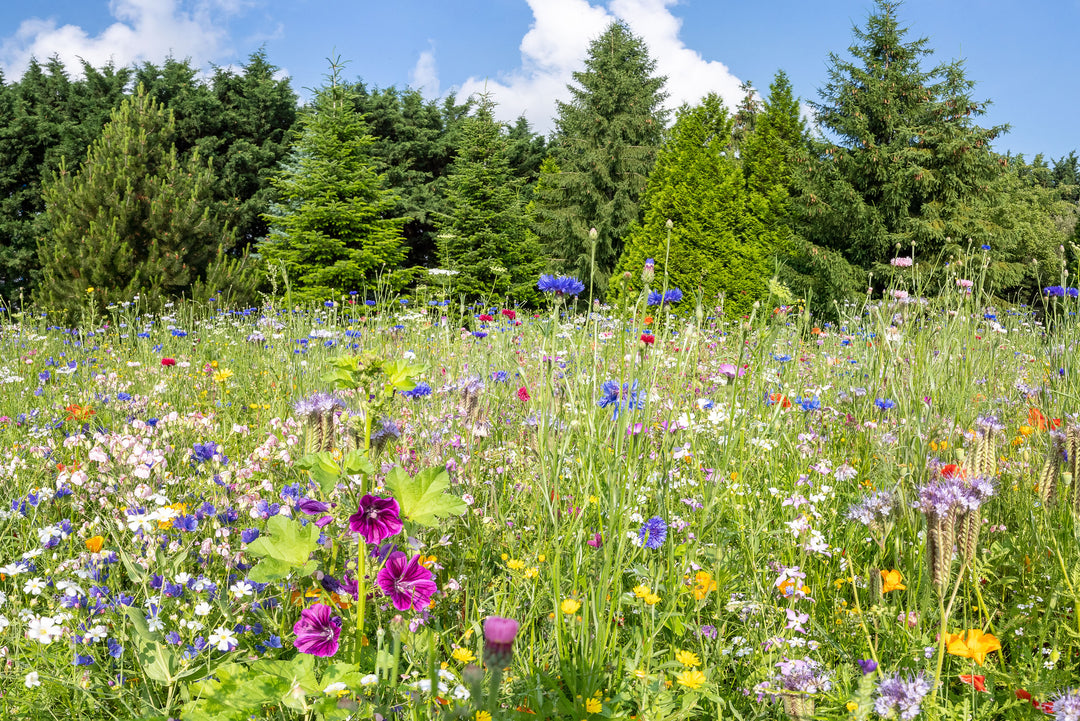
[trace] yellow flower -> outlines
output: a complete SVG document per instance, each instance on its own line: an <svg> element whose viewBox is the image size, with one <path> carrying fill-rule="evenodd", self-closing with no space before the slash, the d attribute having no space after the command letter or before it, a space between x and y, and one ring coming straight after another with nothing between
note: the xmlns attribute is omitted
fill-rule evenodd
<svg viewBox="0 0 1080 721"><path fill-rule="evenodd" d="M492 721L492 716L489 712L482 710L475 712L474 721Z"/></svg>
<svg viewBox="0 0 1080 721"><path fill-rule="evenodd" d="M523 561L516 559L512 559L508 561L507 565L510 570L519 570L524 569L525 565Z"/></svg>
<svg viewBox="0 0 1080 721"><path fill-rule="evenodd" d="M223 369L214 374L213 377L214 381L218 383L223 383L234 375L233 371L227 369Z"/></svg>
<svg viewBox="0 0 1080 721"><path fill-rule="evenodd" d="M561 602L560 607L561 612L565 615L573 615L580 609L581 605L580 601L568 597Z"/></svg>
<svg viewBox="0 0 1080 721"><path fill-rule="evenodd" d="M504 562L508 560L509 558L508 554L504 553L502 555L501 553L501 558Z"/></svg>
<svg viewBox="0 0 1080 721"><path fill-rule="evenodd" d="M697 572L695 576L694 596L696 600L703 600L711 591L716 590L717 586L711 575L706 571L702 570Z"/></svg>
<svg viewBox="0 0 1080 721"><path fill-rule="evenodd" d="M546 560L546 556L543 554L539 554L538 557L538 562L543 564Z"/></svg>
<svg viewBox="0 0 1080 721"><path fill-rule="evenodd" d="M858 704L853 701L849 701L846 705L846 709L850 712L855 712L858 708Z"/></svg>
<svg viewBox="0 0 1080 721"><path fill-rule="evenodd" d="M452 658L460 663L466 664L476 660L476 657L472 651L463 647L457 647L452 653Z"/></svg>
<svg viewBox="0 0 1080 721"><path fill-rule="evenodd" d="M86 293L93 293L95 290L95 288L93 287L89 287L86 289Z"/></svg>
<svg viewBox="0 0 1080 721"><path fill-rule="evenodd" d="M880 571L883 581L883 585L882 592L885 593L896 590L906 590L906 586L902 582L902 574L896 569L888 571L884 570Z"/></svg>
<svg viewBox="0 0 1080 721"><path fill-rule="evenodd" d="M538 567L531 567L524 572L524 576L528 579L535 579L538 575Z"/></svg>
<svg viewBox="0 0 1080 721"><path fill-rule="evenodd" d="M707 680L704 674L700 671L696 669L689 669L681 673L677 674L675 678L677 683L690 689L695 690L701 687Z"/></svg>
<svg viewBox="0 0 1080 721"><path fill-rule="evenodd" d="M660 596L654 593L648 593L644 598L645 603L651 606L657 604L661 600Z"/></svg>
<svg viewBox="0 0 1080 721"><path fill-rule="evenodd" d="M640 584L632 590L637 598L643 599L650 594L651 590L646 584Z"/></svg>
<svg viewBox="0 0 1080 721"><path fill-rule="evenodd" d="M102 536L98 535L85 540L85 544L88 550L92 553L99 553L103 547L104 541Z"/></svg>
<svg viewBox="0 0 1080 721"><path fill-rule="evenodd" d="M589 713L597 713L601 712L602 708L602 704L600 700L595 698L590 698L586 700L586 711Z"/></svg>
<svg viewBox="0 0 1080 721"><path fill-rule="evenodd" d="M687 667L695 667L701 664L699 657L695 653L684 650L678 650L675 654L675 658L678 662Z"/></svg>
<svg viewBox="0 0 1080 721"><path fill-rule="evenodd" d="M646 680L648 677L648 673L643 669L640 668L633 671L633 675L636 679L641 680Z"/></svg>
<svg viewBox="0 0 1080 721"><path fill-rule="evenodd" d="M998 639L991 634L987 634L979 629L968 629L966 633L966 639L962 633L948 634L946 640L948 653L962 657L970 658L975 661L978 665L982 666L988 653L1001 650L1001 645Z"/></svg>

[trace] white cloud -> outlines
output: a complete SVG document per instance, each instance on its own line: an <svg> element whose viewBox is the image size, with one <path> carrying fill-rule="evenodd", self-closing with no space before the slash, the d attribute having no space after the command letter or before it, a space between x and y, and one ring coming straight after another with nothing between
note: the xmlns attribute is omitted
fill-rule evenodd
<svg viewBox="0 0 1080 721"><path fill-rule="evenodd" d="M417 62L410 74L410 87L420 91L425 98L437 98L440 94L440 87L437 64L433 47L428 50L421 52Z"/></svg>
<svg viewBox="0 0 1080 721"><path fill-rule="evenodd" d="M160 62L170 55L177 58L190 58L197 66L232 54L224 21L249 5L249 0L109 0L109 12L115 21L94 37L80 27L72 24L60 25L53 19L30 18L22 22L14 34L0 40L0 66L8 78L19 78L33 56L42 62L56 54L70 71L79 72L81 58L98 68L109 62L122 66L147 61Z"/></svg>
<svg viewBox="0 0 1080 721"><path fill-rule="evenodd" d="M572 80L572 73L582 69L590 42L601 34L610 22L621 18L648 46L651 57L657 61L657 73L668 77L666 107L675 108L685 102L694 103L709 92L717 92L731 109L741 100L740 81L719 61L705 59L680 39L681 21L669 10L678 0L609 0L606 7L583 0L528 0L535 20L520 44L522 66L493 80L471 77L462 84L458 95L464 97L487 89L498 104L497 115L508 122L524 114L536 130L547 132L554 128L555 100L569 100L567 86Z"/></svg>

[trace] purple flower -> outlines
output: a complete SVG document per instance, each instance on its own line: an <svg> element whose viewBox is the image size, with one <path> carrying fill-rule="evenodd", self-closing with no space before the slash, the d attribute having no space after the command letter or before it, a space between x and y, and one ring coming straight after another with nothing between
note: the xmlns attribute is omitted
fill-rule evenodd
<svg viewBox="0 0 1080 721"><path fill-rule="evenodd" d="M878 528L883 522L888 520L896 506L896 500L894 494L887 490L881 490L867 495L858 503L851 506L848 511L847 517L860 522L870 528Z"/></svg>
<svg viewBox="0 0 1080 721"><path fill-rule="evenodd" d="M779 671L770 681L773 686L785 690L811 694L831 690L831 680L827 672L823 670L818 662L808 658L790 660L786 659L776 664Z"/></svg>
<svg viewBox="0 0 1080 721"><path fill-rule="evenodd" d="M401 612L413 608L419 612L430 605L431 596L438 590L430 570L420 565L418 555L408 560L403 552L392 553L377 576L377 583L386 595L390 597L395 608Z"/></svg>
<svg viewBox="0 0 1080 721"><path fill-rule="evenodd" d="M899 717L905 721L909 721L919 715L921 711L921 703L930 690L932 685L923 672L919 672L916 676L901 677L899 673L882 679L879 683L876 691L877 697L874 702L874 708L879 717L886 718L891 717L895 712L899 712Z"/></svg>
<svg viewBox="0 0 1080 721"><path fill-rule="evenodd" d="M217 451L216 443L212 443L197 444L199 443L193 445L193 457L196 462L206 462L211 460Z"/></svg>
<svg viewBox="0 0 1080 721"><path fill-rule="evenodd" d="M874 672L878 666L877 662L871 659L858 659L856 662L863 674L866 675Z"/></svg>
<svg viewBox="0 0 1080 721"><path fill-rule="evenodd" d="M361 534L367 543L378 544L385 539L395 535L402 530L403 524L400 518L400 508L396 500L392 498L381 498L368 494L361 499L357 512L349 516L349 525L352 532Z"/></svg>
<svg viewBox="0 0 1080 721"><path fill-rule="evenodd" d="M718 369L719 374L730 380L738 377L742 377L746 373L746 368L740 368L730 363L721 363Z"/></svg>
<svg viewBox="0 0 1080 721"><path fill-rule="evenodd" d="M1065 690L1054 696L1053 705L1053 712L1058 721L1080 721L1080 689L1071 688Z"/></svg>
<svg viewBox="0 0 1080 721"><path fill-rule="evenodd" d="M677 288L673 288L663 293L653 291L648 294L647 301L647 306L652 306L677 303L682 300L683 294L681 290Z"/></svg>
<svg viewBox="0 0 1080 721"><path fill-rule="evenodd" d="M315 604L311 608L305 609L301 612L301 617L294 625L293 630L296 635L294 645L300 652L322 657L330 657L336 654L339 646L338 640L341 632L341 618L332 615L333 609L329 606L322 604Z"/></svg>
<svg viewBox="0 0 1080 721"><path fill-rule="evenodd" d="M638 535L639 540L646 548L654 550L660 548L666 538L667 532L667 525L664 520L659 517L652 517L642 525Z"/></svg>
<svg viewBox="0 0 1080 721"><path fill-rule="evenodd" d="M298 502L297 508L304 513L310 515L318 515L326 512L331 508L330 504L325 502L321 502L305 497Z"/></svg>
<svg viewBox="0 0 1080 721"><path fill-rule="evenodd" d="M519 628L519 622L513 619L493 616L485 619L483 628L485 641L484 650L484 660L489 667L504 668L509 665L512 658L512 646Z"/></svg>
<svg viewBox="0 0 1080 721"><path fill-rule="evenodd" d="M540 291L554 293L556 297L567 295L577 295L584 291L584 284L575 278L567 276L556 277L548 274L542 274L538 282L537 286Z"/></svg>

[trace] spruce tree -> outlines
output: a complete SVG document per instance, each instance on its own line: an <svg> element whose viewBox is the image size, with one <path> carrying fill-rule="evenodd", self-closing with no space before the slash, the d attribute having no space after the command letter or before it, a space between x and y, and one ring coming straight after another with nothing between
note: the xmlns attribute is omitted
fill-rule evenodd
<svg viewBox="0 0 1080 721"><path fill-rule="evenodd" d="M522 195L524 179L514 176L508 161L508 137L503 126L493 118L494 104L488 95L482 95L472 115L465 119L461 129L461 145L445 184L448 212L439 229L439 254L441 268L459 272L454 286L471 297L505 294L520 302L528 302L535 294L535 285L542 265L538 245L527 224Z"/></svg>
<svg viewBox="0 0 1080 721"><path fill-rule="evenodd" d="M1006 127L981 128L973 122L988 106L971 98L972 82L966 79L961 61L949 62L925 71L920 61L931 53L927 39L908 40L897 18L898 1L878 0L876 12L870 16L865 29L854 29L856 43L850 49L852 60L830 54L829 82L820 90L821 102L813 104L817 122L825 134L815 142L796 173L797 199L793 206L797 227L805 243L791 263L797 274L792 279L825 303L865 291L867 270L887 271L891 257L914 253L920 261L948 260L969 245L991 244L993 231L984 220L986 207L993 204L993 185L1002 170L989 145Z"/></svg>
<svg viewBox="0 0 1080 721"><path fill-rule="evenodd" d="M121 104L90 148L80 169L71 171L65 161L43 191L47 232L39 241L39 255L44 275L35 297L46 308L65 311L70 321L87 304L104 305L132 300L138 294L150 308L166 297L189 292L232 241L232 233L211 211L212 170L197 155L181 163L174 145L175 127L172 116L140 88L136 95Z"/></svg>
<svg viewBox="0 0 1080 721"><path fill-rule="evenodd" d="M401 287L407 279L398 267L405 256L401 233L402 219L389 216L396 200L375 168L371 153L372 139L361 116L356 112L352 89L340 80L341 64L334 62L328 84L318 91L309 110L299 120L301 131L288 158L271 181L280 199L266 216L271 234L257 247L271 274L276 268L286 271L295 299L325 299L339 293L374 286L380 275L394 287Z"/></svg>
<svg viewBox="0 0 1080 721"><path fill-rule="evenodd" d="M667 116L663 108L665 78L654 76L655 65L643 40L633 35L624 23L614 22L590 45L584 71L574 72L570 103L559 102L552 152L560 171L547 179L547 191L536 193L536 230L547 256L552 259L553 271L575 275L602 295L620 254L628 228L639 220L639 202L660 145ZM589 237L591 228L597 229L596 247Z"/></svg>
<svg viewBox="0 0 1080 721"><path fill-rule="evenodd" d="M689 296L701 291L706 308L715 306L721 293L725 299L725 313L743 315L766 289L771 268L768 261L772 246L758 221L748 210L744 180L731 147L732 120L719 97L711 93L698 106L681 108L650 177L644 200L644 220L630 235L616 272L631 274L630 291L637 293L644 288L636 279L648 257L654 259L657 279L667 272L669 287L677 287ZM658 279L651 288L660 288Z"/></svg>

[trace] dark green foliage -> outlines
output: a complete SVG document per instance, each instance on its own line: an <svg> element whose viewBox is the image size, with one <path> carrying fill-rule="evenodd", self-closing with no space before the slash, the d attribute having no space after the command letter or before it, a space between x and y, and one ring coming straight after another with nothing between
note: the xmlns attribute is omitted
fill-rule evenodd
<svg viewBox="0 0 1080 721"><path fill-rule="evenodd" d="M610 275L620 255L628 229L639 220L639 203L661 142L667 113L660 106L667 95L662 91L666 78L653 76L655 65L644 42L630 32L626 25L616 21L590 45L585 70L573 73L575 84L570 86L571 103L558 103L557 130L550 149L560 171L547 177L535 195L535 228L554 271L574 275L600 295L605 291ZM595 247L588 235L592 227L598 232Z"/></svg>
<svg viewBox="0 0 1080 721"><path fill-rule="evenodd" d="M41 238L39 253L43 278L34 297L48 309L65 311L70 321L86 306L130 301L139 294L148 308L156 306L165 298L188 292L233 240L232 232L211 212L212 169L196 155L182 163L174 146L175 126L170 114L142 91L121 104L90 149L80 170L71 173L64 163L43 192L48 233Z"/></svg>
<svg viewBox="0 0 1080 721"><path fill-rule="evenodd" d="M986 221L985 207L993 204L992 188L1002 169L989 144L1005 127L981 128L972 122L985 111L986 104L971 100L972 82L965 78L961 62L945 63L925 72L919 60L929 54L926 38L908 42L896 16L897 2L878 0L876 12L870 16L865 30L854 29L856 44L850 48L851 62L830 54L829 81L821 91L821 102L814 105L820 127L827 135L814 142L795 177L800 191L792 209L803 241L792 262L797 289L814 293L819 306L865 291L867 271L880 268L896 255L915 254L916 260L932 264L947 261L970 242L976 246L992 242L993 228Z"/></svg>
<svg viewBox="0 0 1080 721"><path fill-rule="evenodd" d="M749 312L753 302L765 293L770 273L771 238L749 206L750 193L745 189L744 179L731 147L732 120L716 94L709 94L699 106L681 108L649 180L644 200L644 221L631 232L616 272L631 274L630 288L635 294L643 288L637 279L647 257L655 259L657 279L651 289L660 290L665 269L668 275L668 286L680 288L690 298L700 290L707 309L719 304L718 295L723 294L726 313L740 315ZM671 220L669 249L667 223Z"/></svg>
<svg viewBox="0 0 1080 721"><path fill-rule="evenodd" d="M33 59L19 83L0 87L0 299L16 300L20 292L32 290L39 273L36 248L38 236L46 232L42 183L52 177L64 156L73 162L84 157L89 144L98 136L110 113L120 103L131 72L108 65L99 70L83 62L83 79L72 82L59 59L53 57L44 66Z"/></svg>
<svg viewBox="0 0 1080 721"><path fill-rule="evenodd" d="M536 297L536 279L542 266L538 243L528 227L522 196L523 179L513 174L508 159L509 136L493 116L494 105L489 96L482 96L473 114L464 120L461 127L461 145L445 184L447 214L439 229L439 259L443 269L457 271L454 288L470 297L508 295L518 302L528 302Z"/></svg>
<svg viewBox="0 0 1080 721"><path fill-rule="evenodd" d="M344 291L371 289L381 275L394 287L401 287L405 280L398 267L405 255L401 233L402 219L390 216L396 200L375 168L370 149L374 141L357 110L353 90L339 80L340 65L333 65L328 85L318 91L309 109L300 119L300 132L291 153L271 182L281 198L266 216L271 232L257 247L270 272L285 271L296 299L329 299Z"/></svg>

